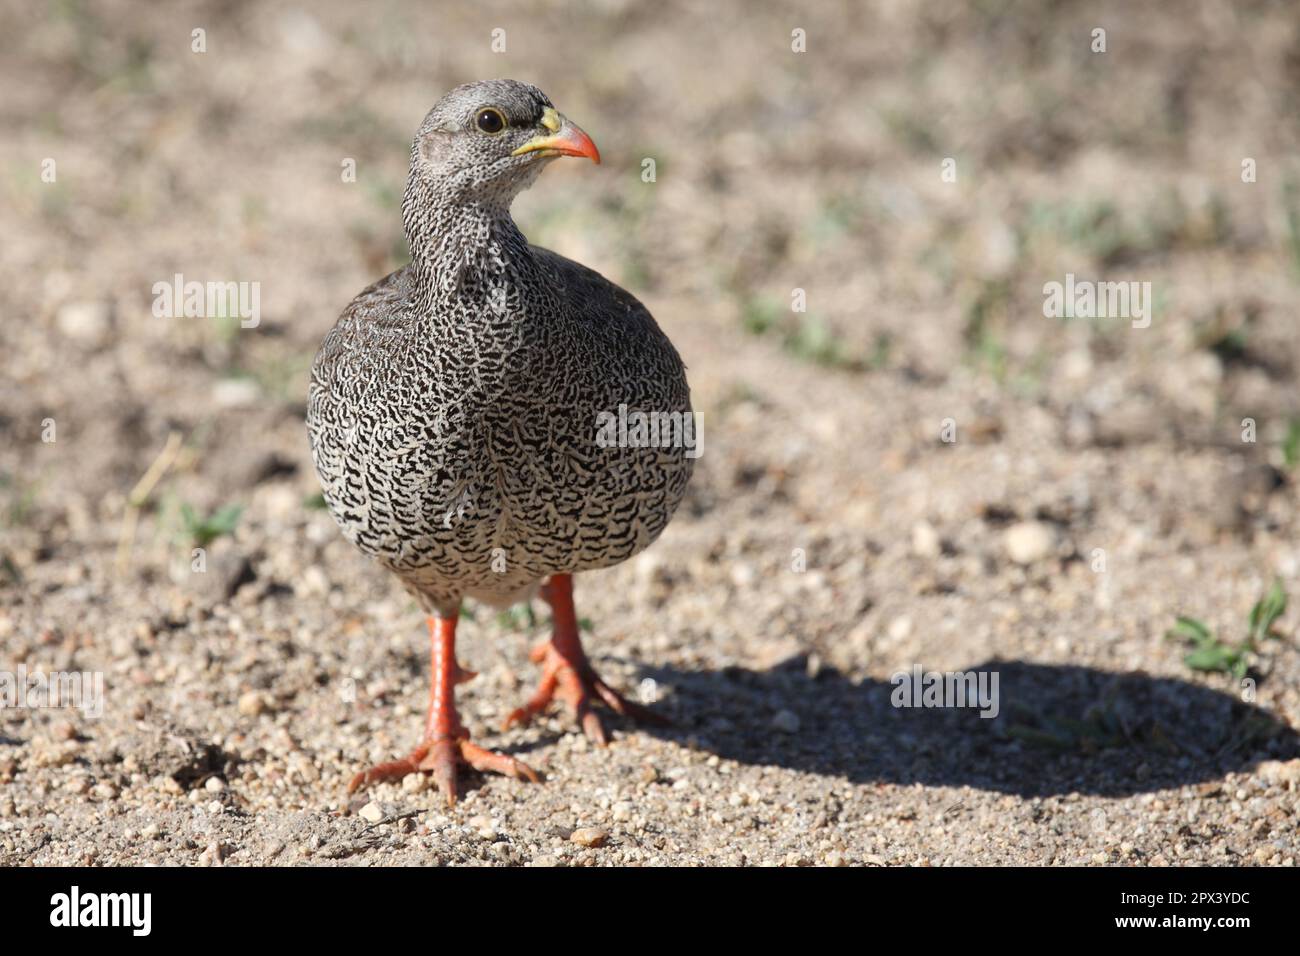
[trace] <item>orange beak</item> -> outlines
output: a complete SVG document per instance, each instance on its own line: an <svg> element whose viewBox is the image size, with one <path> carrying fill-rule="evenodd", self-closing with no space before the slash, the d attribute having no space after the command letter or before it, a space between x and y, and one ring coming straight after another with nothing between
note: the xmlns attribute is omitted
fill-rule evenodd
<svg viewBox="0 0 1300 956"><path fill-rule="evenodd" d="M586 157L599 165L600 156L597 148L591 139L582 129L565 118L549 107L545 112L542 122L547 129L552 131L551 135L539 135L514 151L511 155L521 155L529 152L540 151L543 156L571 156Z"/></svg>

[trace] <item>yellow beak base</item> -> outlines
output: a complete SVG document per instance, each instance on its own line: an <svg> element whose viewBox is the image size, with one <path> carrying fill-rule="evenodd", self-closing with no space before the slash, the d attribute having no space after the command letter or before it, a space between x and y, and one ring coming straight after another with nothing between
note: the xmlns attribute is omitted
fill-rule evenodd
<svg viewBox="0 0 1300 956"><path fill-rule="evenodd" d="M585 157L598 164L600 163L599 151L588 135L576 125L567 120L553 109L548 107L543 114L542 125L551 131L551 135L538 135L514 151L511 155L520 155L531 152L538 151L548 154Z"/></svg>

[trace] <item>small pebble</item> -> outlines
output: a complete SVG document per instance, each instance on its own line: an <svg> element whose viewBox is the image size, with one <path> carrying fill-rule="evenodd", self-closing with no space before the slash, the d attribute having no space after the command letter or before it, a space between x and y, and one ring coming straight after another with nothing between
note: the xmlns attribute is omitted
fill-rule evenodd
<svg viewBox="0 0 1300 956"><path fill-rule="evenodd" d="M358 815L363 819L371 823L377 823L384 818L384 814L381 808L373 801L368 803L358 811Z"/></svg>
<svg viewBox="0 0 1300 956"><path fill-rule="evenodd" d="M772 725L778 730L784 733L793 734L799 731L801 724L799 717L793 712L787 709L779 711L773 718Z"/></svg>
<svg viewBox="0 0 1300 956"><path fill-rule="evenodd" d="M59 309L56 316L56 323L59 331L69 338L92 343L100 339L109 331L112 321L112 308L109 303L101 301L74 301L66 304Z"/></svg>
<svg viewBox="0 0 1300 956"><path fill-rule="evenodd" d="M198 858L198 864L201 866L221 866L224 856L223 849L219 843L214 841L208 845Z"/></svg>
<svg viewBox="0 0 1300 956"><path fill-rule="evenodd" d="M599 847L604 845L608 839L608 834L605 830L594 827L576 828L570 836L571 842L586 847Z"/></svg>
<svg viewBox="0 0 1300 956"><path fill-rule="evenodd" d="M97 799L107 801L113 800L117 798L119 792L116 786L111 783L104 781L95 786L93 793Z"/></svg>
<svg viewBox="0 0 1300 956"><path fill-rule="evenodd" d="M903 641L911 634L913 626L911 618L905 615L892 620L888 628L888 634L891 639L895 641Z"/></svg>
<svg viewBox="0 0 1300 956"><path fill-rule="evenodd" d="M1004 532L1004 545L1011 560L1020 565L1029 565L1042 560L1050 555L1055 545L1054 532L1043 522L1032 521L1014 524Z"/></svg>
<svg viewBox="0 0 1300 956"><path fill-rule="evenodd" d="M922 521L913 525L911 533L911 546L913 554L918 557L929 559L937 558L941 552L941 544L938 532L928 522Z"/></svg>

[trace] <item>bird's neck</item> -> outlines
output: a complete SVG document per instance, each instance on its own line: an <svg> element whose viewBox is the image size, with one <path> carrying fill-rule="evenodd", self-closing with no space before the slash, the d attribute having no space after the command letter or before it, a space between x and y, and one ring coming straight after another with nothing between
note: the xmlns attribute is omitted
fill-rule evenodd
<svg viewBox="0 0 1300 956"><path fill-rule="evenodd" d="M528 282L538 271L527 242L510 216L508 200L491 197L449 200L439 195L417 176L410 177L403 203L403 219L412 257L411 266L418 297L433 315L443 311L437 307L455 302L459 305L490 304L493 296L509 296L511 285Z"/></svg>

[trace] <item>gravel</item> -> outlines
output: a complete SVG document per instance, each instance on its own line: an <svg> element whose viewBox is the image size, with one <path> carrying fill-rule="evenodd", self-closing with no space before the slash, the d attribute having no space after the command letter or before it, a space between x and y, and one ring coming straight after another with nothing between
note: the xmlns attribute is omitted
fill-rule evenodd
<svg viewBox="0 0 1300 956"><path fill-rule="evenodd" d="M1287 89L1295 26L1279 7L1252 4L1228 25L1116 3L1056 14L1050 31L988 13L891 4L788 9L734 4L733 16L686 10L650 21L614 3L575 21L548 7L502 17L512 52L494 55L481 19L466 10L392 9L382 19L344 3L228 12L218 4L142 18L111 0L0 26L22 43L0 62L11 109L0 121L8 225L21 240L0 245L0 275L10 308L0 384L0 670L102 674L103 714L27 706L0 710L0 865L1145 865L1294 865L1300 853L1300 658L1292 609L1253 653L1247 683L1189 668L1167 630L1188 614L1234 644L1273 578L1300 594L1300 513L1288 433L1296 408L1295 288L1279 183L1300 173ZM575 583L592 659L607 680L673 719L662 730L611 719L612 746L595 748L558 712L526 728L498 729L538 676L527 652L546 627L472 608L461 625L462 716L476 741L520 756L546 775L540 786L470 773L454 809L420 776L347 796L346 783L361 766L402 756L416 743L427 695L424 624L406 595L351 548L319 507L302 423L307 364L341 306L401 260L396 218L412 129L448 85L495 74L536 81L601 144L601 168L555 165L515 210L528 236L593 266L641 296L682 352L706 427L704 453L680 515L649 553ZM1154 282L1160 301L1152 326L1042 318L1042 286L1069 273ZM181 271L188 279L262 282L260 325L153 316L151 287ZM914 669L998 676L998 716L969 707L894 707L895 676ZM1072 46L1095 18L1143 41L1139 57L1115 46L1102 67ZM233 530L208 539L196 571L197 523L238 503ZM1250 143L1261 181L1244 185L1224 144ZM809 53L785 55L794 15L807 22ZM194 21L207 21L212 53L189 52ZM45 156L58 159L57 185L34 178ZM936 175L948 154L958 157L956 184ZM656 183L640 179L644 156L658 158ZM789 311L793 288L805 290L808 313ZM357 183L339 179L344 159L356 159Z"/></svg>

